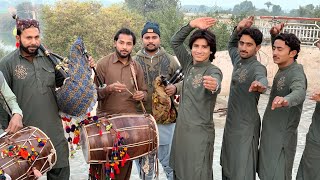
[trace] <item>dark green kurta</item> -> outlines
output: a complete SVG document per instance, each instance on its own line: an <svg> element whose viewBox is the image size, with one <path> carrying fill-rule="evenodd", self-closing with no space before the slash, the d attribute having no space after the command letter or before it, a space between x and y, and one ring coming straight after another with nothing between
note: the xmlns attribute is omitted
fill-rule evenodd
<svg viewBox="0 0 320 180"><path fill-rule="evenodd" d="M239 39L235 30L232 35L228 46L229 54L231 58L234 69L233 70L228 103L228 109L224 131L221 155L221 163L224 178L228 178L232 180L250 180L255 179L256 175L257 160L258 154L258 148L261 122L257 107L260 96L260 93L256 92L248 92L252 82L256 80L267 86L267 72L265 67L257 59L255 55L247 59L242 59L239 55L237 47Z"/></svg>
<svg viewBox="0 0 320 180"><path fill-rule="evenodd" d="M259 167L258 172L261 180L291 180L293 163L296 150L297 140L297 127L298 127L306 94L307 82L303 67L295 61L295 62L285 68L279 69L274 78L268 104L264 113L261 136L259 154ZM272 102L276 96L284 97L289 102L289 106L287 107L276 108L275 110L271 110Z"/></svg>
<svg viewBox="0 0 320 180"><path fill-rule="evenodd" d="M217 94L205 89L203 85L202 78L204 75L211 76L217 79L219 85L221 84L222 74L219 68L215 66L208 60L204 62L193 64L193 59L183 44L184 41L193 29L188 24L179 30L172 38L172 43L174 51L182 66L185 77L184 76L183 86L181 94L181 100L179 104L178 118L176 124L172 146L171 152L170 165L174 170L176 180L208 180L213 179L213 173L212 169L215 131L214 132L213 113L214 107L216 102Z"/></svg>
<svg viewBox="0 0 320 180"><path fill-rule="evenodd" d="M312 117L312 122L309 128L309 132L307 134L306 139L306 143L304 151L299 167L297 176L296 180L316 180L320 179L320 102L317 102L315 110Z"/></svg>
<svg viewBox="0 0 320 180"><path fill-rule="evenodd" d="M55 95L56 80L57 78L57 84L61 84L62 79L55 75L55 71L53 66L49 59L43 55L40 51L38 55L34 58L33 62L30 62L21 56L19 49L17 49L2 59L0 63L0 69L3 73L9 86L17 97L17 101L23 112L23 122L24 126L33 126L37 127L46 133L53 143L57 152L58 160L54 168L59 168L68 166L69 164L68 158L69 154L68 145L64 133L61 120L58 113L58 108Z"/></svg>

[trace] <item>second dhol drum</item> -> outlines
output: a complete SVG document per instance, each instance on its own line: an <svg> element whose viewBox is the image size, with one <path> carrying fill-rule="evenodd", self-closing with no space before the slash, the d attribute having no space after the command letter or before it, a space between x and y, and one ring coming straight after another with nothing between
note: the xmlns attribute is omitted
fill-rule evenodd
<svg viewBox="0 0 320 180"><path fill-rule="evenodd" d="M55 165L57 158L55 149L51 141L46 134L39 129L35 127L30 126L22 129L11 135L7 135L1 138L0 139L0 151L1 155L0 160L0 179L4 177L9 180L10 179L18 180L29 179L37 179L37 177L50 170Z"/></svg>
<svg viewBox="0 0 320 180"><path fill-rule="evenodd" d="M147 114L124 114L122 115L115 115L104 117L98 119L92 123L82 126L81 133L81 143L83 152L86 162L91 164L108 162L110 157L117 155L119 149L124 149L130 158L125 160L132 160L146 155L153 152L157 151L159 144L159 135L156 123L154 119L151 115ZM121 158L117 160L121 161Z"/></svg>

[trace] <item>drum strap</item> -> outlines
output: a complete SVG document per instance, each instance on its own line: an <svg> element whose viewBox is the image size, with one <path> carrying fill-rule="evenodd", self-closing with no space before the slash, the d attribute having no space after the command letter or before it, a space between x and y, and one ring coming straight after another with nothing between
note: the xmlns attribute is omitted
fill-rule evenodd
<svg viewBox="0 0 320 180"><path fill-rule="evenodd" d="M134 66L136 65L134 61L133 60L131 64L130 62L130 68L133 80L134 80L134 83L136 91L137 91L139 90L137 82L135 67ZM141 106L144 114L146 114L146 110L142 101L140 101Z"/></svg>

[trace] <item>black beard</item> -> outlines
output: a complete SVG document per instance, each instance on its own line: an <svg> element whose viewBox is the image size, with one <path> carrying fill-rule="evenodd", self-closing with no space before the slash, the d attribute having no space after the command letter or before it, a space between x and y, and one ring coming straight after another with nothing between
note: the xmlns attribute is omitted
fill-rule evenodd
<svg viewBox="0 0 320 180"><path fill-rule="evenodd" d="M128 53L127 55L122 55L121 52L116 49L116 51L117 55L121 58L125 58L130 57L128 56L132 53Z"/></svg>
<svg viewBox="0 0 320 180"><path fill-rule="evenodd" d="M37 48L34 52L30 52L28 49L28 47L25 47L21 42L20 40L20 49L26 53L30 56L35 56L39 53L38 52L39 47L37 47Z"/></svg>
<svg viewBox="0 0 320 180"><path fill-rule="evenodd" d="M158 50L158 48L150 49L147 47L144 49L148 52L154 52Z"/></svg>

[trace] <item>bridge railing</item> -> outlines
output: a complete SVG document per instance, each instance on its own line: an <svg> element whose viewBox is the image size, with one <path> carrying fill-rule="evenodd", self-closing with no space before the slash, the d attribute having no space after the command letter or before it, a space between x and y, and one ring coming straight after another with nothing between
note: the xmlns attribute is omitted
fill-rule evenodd
<svg viewBox="0 0 320 180"><path fill-rule="evenodd" d="M285 32L292 33L296 35L300 40L302 44L302 45L311 46L315 46L316 42L320 40L320 26L318 25L320 22L320 18L308 18L298 17L270 16L258 16L255 21L255 25L261 30L264 36L264 43L270 43L271 39L269 31L272 26L278 23L283 22L286 24L283 30Z"/></svg>

